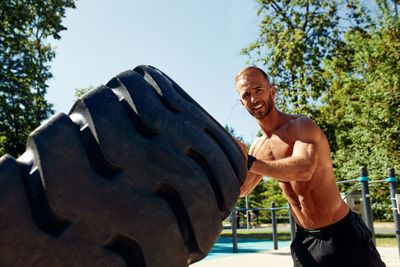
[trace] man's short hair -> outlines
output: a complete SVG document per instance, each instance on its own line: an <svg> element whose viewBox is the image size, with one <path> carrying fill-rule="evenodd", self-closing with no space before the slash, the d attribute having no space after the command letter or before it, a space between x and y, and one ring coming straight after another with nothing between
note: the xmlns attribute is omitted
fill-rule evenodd
<svg viewBox="0 0 400 267"><path fill-rule="evenodd" d="M239 71L240 72L236 75L235 80L236 83L238 79L238 78L245 73L256 70L257 71L258 71L265 77L268 82L269 82L269 80L268 76L263 70L259 68L254 66L249 66L251 67L247 67Z"/></svg>

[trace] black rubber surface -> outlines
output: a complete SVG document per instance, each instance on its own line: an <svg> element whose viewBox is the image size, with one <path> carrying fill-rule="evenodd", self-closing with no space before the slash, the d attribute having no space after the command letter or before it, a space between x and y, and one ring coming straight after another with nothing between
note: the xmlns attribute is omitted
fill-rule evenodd
<svg viewBox="0 0 400 267"><path fill-rule="evenodd" d="M121 73L106 84L91 91L78 100L68 115L58 114L34 131L28 138L26 151L18 160L6 155L0 158L0 266L186 266L205 257L212 248L222 228L222 220L227 217L237 201L239 189L247 173L245 158L235 141L218 123L172 80L160 71L150 66L139 66L133 70Z"/></svg>

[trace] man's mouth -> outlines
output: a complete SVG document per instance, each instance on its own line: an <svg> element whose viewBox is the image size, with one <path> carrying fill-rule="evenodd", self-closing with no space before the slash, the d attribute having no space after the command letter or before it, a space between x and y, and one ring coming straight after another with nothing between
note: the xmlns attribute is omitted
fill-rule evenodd
<svg viewBox="0 0 400 267"><path fill-rule="evenodd" d="M261 109L262 108L264 104L263 103L259 103L261 104L258 104L254 106L253 105L253 110L257 111Z"/></svg>

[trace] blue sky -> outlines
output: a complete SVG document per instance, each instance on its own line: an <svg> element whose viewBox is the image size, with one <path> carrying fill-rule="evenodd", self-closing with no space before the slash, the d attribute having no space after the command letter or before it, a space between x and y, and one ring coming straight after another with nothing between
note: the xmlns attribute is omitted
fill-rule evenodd
<svg viewBox="0 0 400 267"><path fill-rule="evenodd" d="M240 104L234 85L234 76L242 68L246 66L247 56L239 56L239 51L257 38L259 19L257 15L257 5L255 0L204 0L200 1L176 0L150 0L146 1L128 0L82 0L77 2L77 9L68 10L63 24L69 29L61 33L62 39L51 42L56 48L56 57L50 65L54 78L50 80L47 99L55 105L56 112L68 112L75 100L74 94L75 88L85 88L104 84L116 74L142 64L154 65L172 78L215 118L223 125L229 125L248 142L254 141L259 127L255 121Z"/></svg>

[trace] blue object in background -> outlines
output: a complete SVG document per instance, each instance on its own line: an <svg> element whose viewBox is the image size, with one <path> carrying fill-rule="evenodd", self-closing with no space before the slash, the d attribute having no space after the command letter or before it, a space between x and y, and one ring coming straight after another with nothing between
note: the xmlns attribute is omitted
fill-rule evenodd
<svg viewBox="0 0 400 267"><path fill-rule="evenodd" d="M272 240L264 240L248 239L238 238L238 252L233 254L233 249L232 238L226 238L223 237L219 238L207 257L202 260L207 260L212 259L229 256L232 256L245 253L251 253L269 250L273 250L273 244L274 244ZM279 248L291 246L291 241L279 241Z"/></svg>

